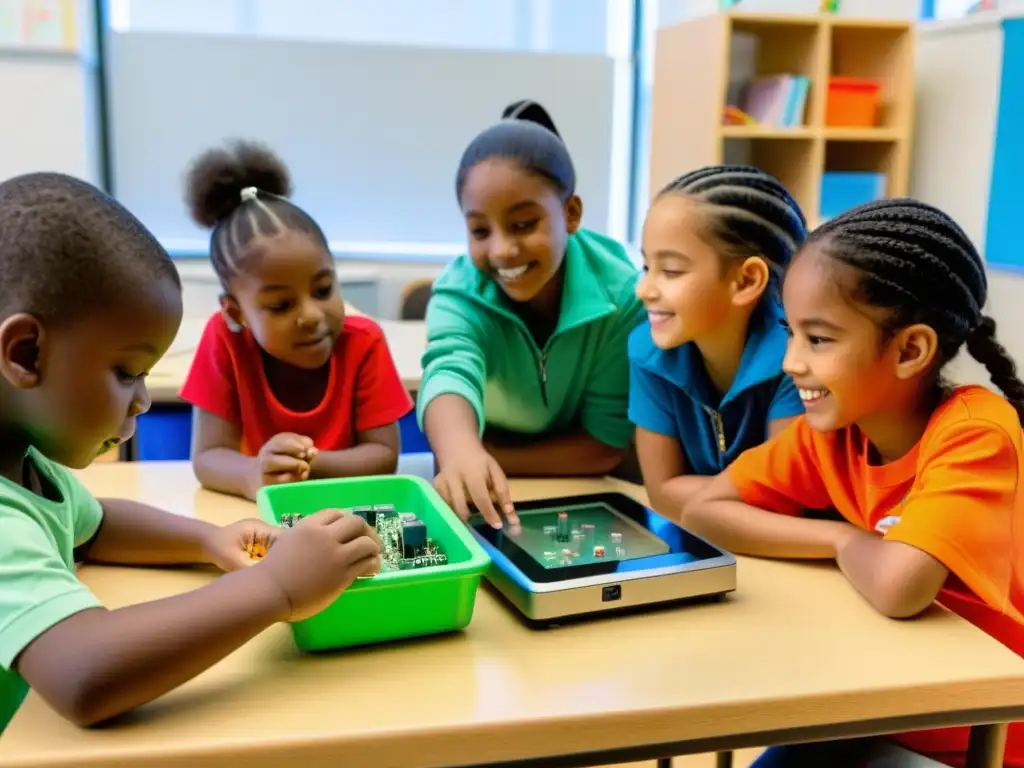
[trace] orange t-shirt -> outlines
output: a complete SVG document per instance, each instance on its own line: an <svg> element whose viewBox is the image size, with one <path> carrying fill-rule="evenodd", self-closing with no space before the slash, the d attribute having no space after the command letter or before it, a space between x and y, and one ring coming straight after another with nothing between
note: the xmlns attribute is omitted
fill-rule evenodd
<svg viewBox="0 0 1024 768"><path fill-rule="evenodd" d="M904 457L885 465L870 465L868 440L855 426L824 434L813 431L802 416L772 440L745 453L730 466L729 474L745 503L780 513L800 514L802 510L833 508L852 524L890 540L906 543L931 555L951 571L937 601L1024 657L1024 496L1019 487L1024 468L1024 434L1016 412L1004 398L981 387L961 387L935 411L919 443ZM908 733L896 737L904 746L950 765L962 765L968 737L967 727ZM1024 723L1011 724L1004 763L1012 768L1024 768Z"/></svg>

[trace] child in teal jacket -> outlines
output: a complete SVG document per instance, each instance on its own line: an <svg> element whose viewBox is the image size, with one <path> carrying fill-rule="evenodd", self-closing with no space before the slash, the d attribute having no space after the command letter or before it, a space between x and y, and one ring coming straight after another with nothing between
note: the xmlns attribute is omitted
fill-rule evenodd
<svg viewBox="0 0 1024 768"><path fill-rule="evenodd" d="M503 121L481 133L464 152L457 177L457 194L469 232L469 254L456 259L436 281L427 314L428 337L417 414L437 459L436 489L462 518L467 518L472 503L495 528L502 524L494 502L512 523L516 521L507 486L507 475L602 475L619 465L634 433L627 416L629 376L627 339L644 312L634 293L638 272L621 244L580 228L583 203L575 192L575 174L569 154L546 112L534 102L521 102L506 109Z"/></svg>

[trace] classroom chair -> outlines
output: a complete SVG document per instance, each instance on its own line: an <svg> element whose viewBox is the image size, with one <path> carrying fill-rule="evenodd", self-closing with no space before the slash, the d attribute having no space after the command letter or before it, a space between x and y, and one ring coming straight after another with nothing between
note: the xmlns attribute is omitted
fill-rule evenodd
<svg viewBox="0 0 1024 768"><path fill-rule="evenodd" d="M400 303L400 310L399 315L401 320L425 320L427 305L431 296L433 279L427 278L420 278L409 282L403 288Z"/></svg>

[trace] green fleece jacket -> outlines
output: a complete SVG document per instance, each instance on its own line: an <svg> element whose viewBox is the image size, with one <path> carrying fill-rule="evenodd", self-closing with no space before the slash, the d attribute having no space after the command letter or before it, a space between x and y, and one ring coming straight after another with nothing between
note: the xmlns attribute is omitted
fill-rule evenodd
<svg viewBox="0 0 1024 768"><path fill-rule="evenodd" d="M424 412L432 400L443 394L458 394L467 400L475 411L482 436L485 425L532 435L584 430L598 440L619 449L628 446L634 431L627 417L629 377L627 340L631 330L643 319L643 307L633 294L638 273L622 244L584 229L569 237L564 263L565 273L561 308L555 332L541 349L500 288L490 277L478 271L468 256L458 257L436 280L427 312L427 346L422 359L423 372L416 414L422 429Z"/></svg>

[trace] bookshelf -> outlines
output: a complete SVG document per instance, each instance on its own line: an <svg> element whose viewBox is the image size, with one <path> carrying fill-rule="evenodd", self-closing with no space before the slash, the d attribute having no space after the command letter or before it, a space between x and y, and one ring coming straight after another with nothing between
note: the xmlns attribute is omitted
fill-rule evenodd
<svg viewBox="0 0 1024 768"><path fill-rule="evenodd" d="M885 197L907 195L914 108L914 46L912 22L897 20L870 20L825 14L804 16L734 11L687 20L658 30L655 51L650 162L650 193L652 197L675 176L701 166L729 162L751 163L778 177L798 200L812 227L822 219L822 183L839 175L874 178ZM741 105L746 85L752 80L782 75L809 79L802 116L791 127L771 124L726 124L725 107ZM866 78L879 86L876 117L867 127L827 125L830 78Z"/></svg>

